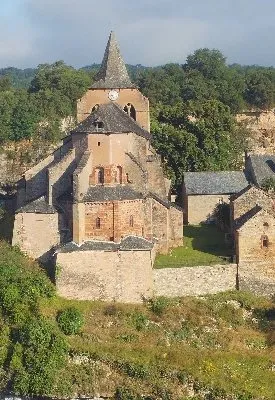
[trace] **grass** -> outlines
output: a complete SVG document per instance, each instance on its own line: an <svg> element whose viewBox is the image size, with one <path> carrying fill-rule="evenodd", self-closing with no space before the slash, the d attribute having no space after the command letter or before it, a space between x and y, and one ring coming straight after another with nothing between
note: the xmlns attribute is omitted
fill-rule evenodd
<svg viewBox="0 0 275 400"><path fill-rule="evenodd" d="M162 305L162 313L150 303L135 305L82 301L70 301L57 297L52 300L44 300L40 305L41 311L54 321L59 310L73 305L84 313L86 322L82 334L69 337L71 352L76 357L83 360L76 365L71 364L62 375L62 379L73 380L75 393L90 394L99 393L111 396L120 386L128 393L126 399L132 398L129 393L145 394L151 399L187 399L187 386L193 386L197 395L196 399L224 399L228 397L205 397L201 395L202 391L238 395L237 399L251 399L274 400L275 386L274 372L271 367L275 362L275 346L274 325L275 307L271 300L254 296L248 293L236 292L230 292L199 298L189 297L173 299L153 299L156 304L159 300ZM165 390L166 395L159 395L160 390Z"/></svg>
<svg viewBox="0 0 275 400"><path fill-rule="evenodd" d="M180 267L189 267L203 265L223 264L227 262L230 252L224 241L224 234L213 225L208 225L190 226L184 226L184 237L183 241L184 245L176 248L172 249L168 255L157 255L154 266L155 268Z"/></svg>
<svg viewBox="0 0 275 400"><path fill-rule="evenodd" d="M275 386L274 372L275 358L275 301L247 293L235 291L200 297L169 298L155 298L141 305L69 300L57 296L40 299L37 310L57 327L56 317L60 311L70 307L75 307L83 313L85 321L83 329L80 334L67 336L70 348L69 361L59 373L56 385L55 398L92 397L99 393L103 397L124 400L137 400L143 398L150 400L188 400L188 388L194 390L196 400L260 400L274 400ZM22 276L38 268L37 264L26 257L16 248L12 248L4 242L0 242L0 266L19 265L22 269ZM72 392L64 396L64 391L69 384L72 383Z"/></svg>

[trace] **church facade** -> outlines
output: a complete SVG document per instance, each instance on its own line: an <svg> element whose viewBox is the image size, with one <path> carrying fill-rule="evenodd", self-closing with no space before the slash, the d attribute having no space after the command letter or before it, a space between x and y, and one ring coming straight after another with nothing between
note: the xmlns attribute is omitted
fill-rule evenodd
<svg viewBox="0 0 275 400"><path fill-rule="evenodd" d="M94 83L84 96L77 102L77 115L78 125L63 141L63 145L51 155L26 172L19 184L18 193L18 205L14 225L13 242L31 256L43 262L53 258L59 267L57 287L60 294L69 298L129 301L141 301L142 297L147 297L153 294L152 269L156 251L165 253L172 247L182 244L183 228L183 218L181 209L172 205L169 198L170 182L163 174L160 157L156 153L151 144L149 102L133 84L130 79L113 33L111 33L107 45L101 67Z"/></svg>

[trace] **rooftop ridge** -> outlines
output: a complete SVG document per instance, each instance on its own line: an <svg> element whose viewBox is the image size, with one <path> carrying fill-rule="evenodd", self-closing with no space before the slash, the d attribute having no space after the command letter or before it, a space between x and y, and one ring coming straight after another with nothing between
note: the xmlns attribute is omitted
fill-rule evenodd
<svg viewBox="0 0 275 400"><path fill-rule="evenodd" d="M90 86L93 88L103 88L107 89L124 88L131 88L135 86L131 81L127 71L126 66L120 52L119 46L117 42L113 31L111 31L105 51L103 59L101 65L100 69L95 78L95 82Z"/></svg>

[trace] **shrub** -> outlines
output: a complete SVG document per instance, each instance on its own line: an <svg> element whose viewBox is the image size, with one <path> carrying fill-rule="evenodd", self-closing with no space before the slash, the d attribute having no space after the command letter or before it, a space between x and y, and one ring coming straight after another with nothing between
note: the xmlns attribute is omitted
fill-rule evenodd
<svg viewBox="0 0 275 400"><path fill-rule="evenodd" d="M15 332L14 338L18 338L18 342L15 342L10 352L9 370L12 372L11 386L14 392L21 395L26 395L26 394L39 396L44 395L49 395L52 391L55 385L58 375L65 364L68 350L68 346L63 337L56 329L53 325L43 318L33 318Z"/></svg>
<svg viewBox="0 0 275 400"><path fill-rule="evenodd" d="M63 332L64 334L69 335L73 335L79 333L84 323L84 318L82 313L77 309L73 307L71 307L67 309L60 312L57 317L57 321L60 328Z"/></svg>
<svg viewBox="0 0 275 400"><path fill-rule="evenodd" d="M149 307L151 311L155 314L159 316L163 315L163 314L165 310L168 306L169 305L169 301L167 298L163 297L157 297L149 300Z"/></svg>
<svg viewBox="0 0 275 400"><path fill-rule="evenodd" d="M145 314L138 312L136 312L132 314L132 322L137 331L141 331L145 329L148 323L148 319Z"/></svg>

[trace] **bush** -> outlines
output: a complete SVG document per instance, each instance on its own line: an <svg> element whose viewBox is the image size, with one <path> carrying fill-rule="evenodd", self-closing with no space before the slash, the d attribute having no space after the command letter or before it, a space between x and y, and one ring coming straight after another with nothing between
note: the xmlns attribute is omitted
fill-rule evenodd
<svg viewBox="0 0 275 400"><path fill-rule="evenodd" d="M77 309L73 307L72 307L60 312L57 317L57 321L60 328L62 330L64 334L69 335L73 335L79 333L84 323L84 318L82 313Z"/></svg>
<svg viewBox="0 0 275 400"><path fill-rule="evenodd" d="M165 310L168 306L169 305L169 301L167 298L163 297L156 297L158 298L153 298L149 300L149 307L151 311L155 314L159 316L163 315L163 314Z"/></svg>
<svg viewBox="0 0 275 400"><path fill-rule="evenodd" d="M9 370L12 375L11 382L11 387L16 394L23 395L33 395L37 396L46 395L50 395L55 385L58 375L66 362L66 357L68 353L68 346L60 332L50 323L46 319L37 317L30 320L26 323L14 333L14 343L10 350ZM16 338L19 341L15 342Z"/></svg>

